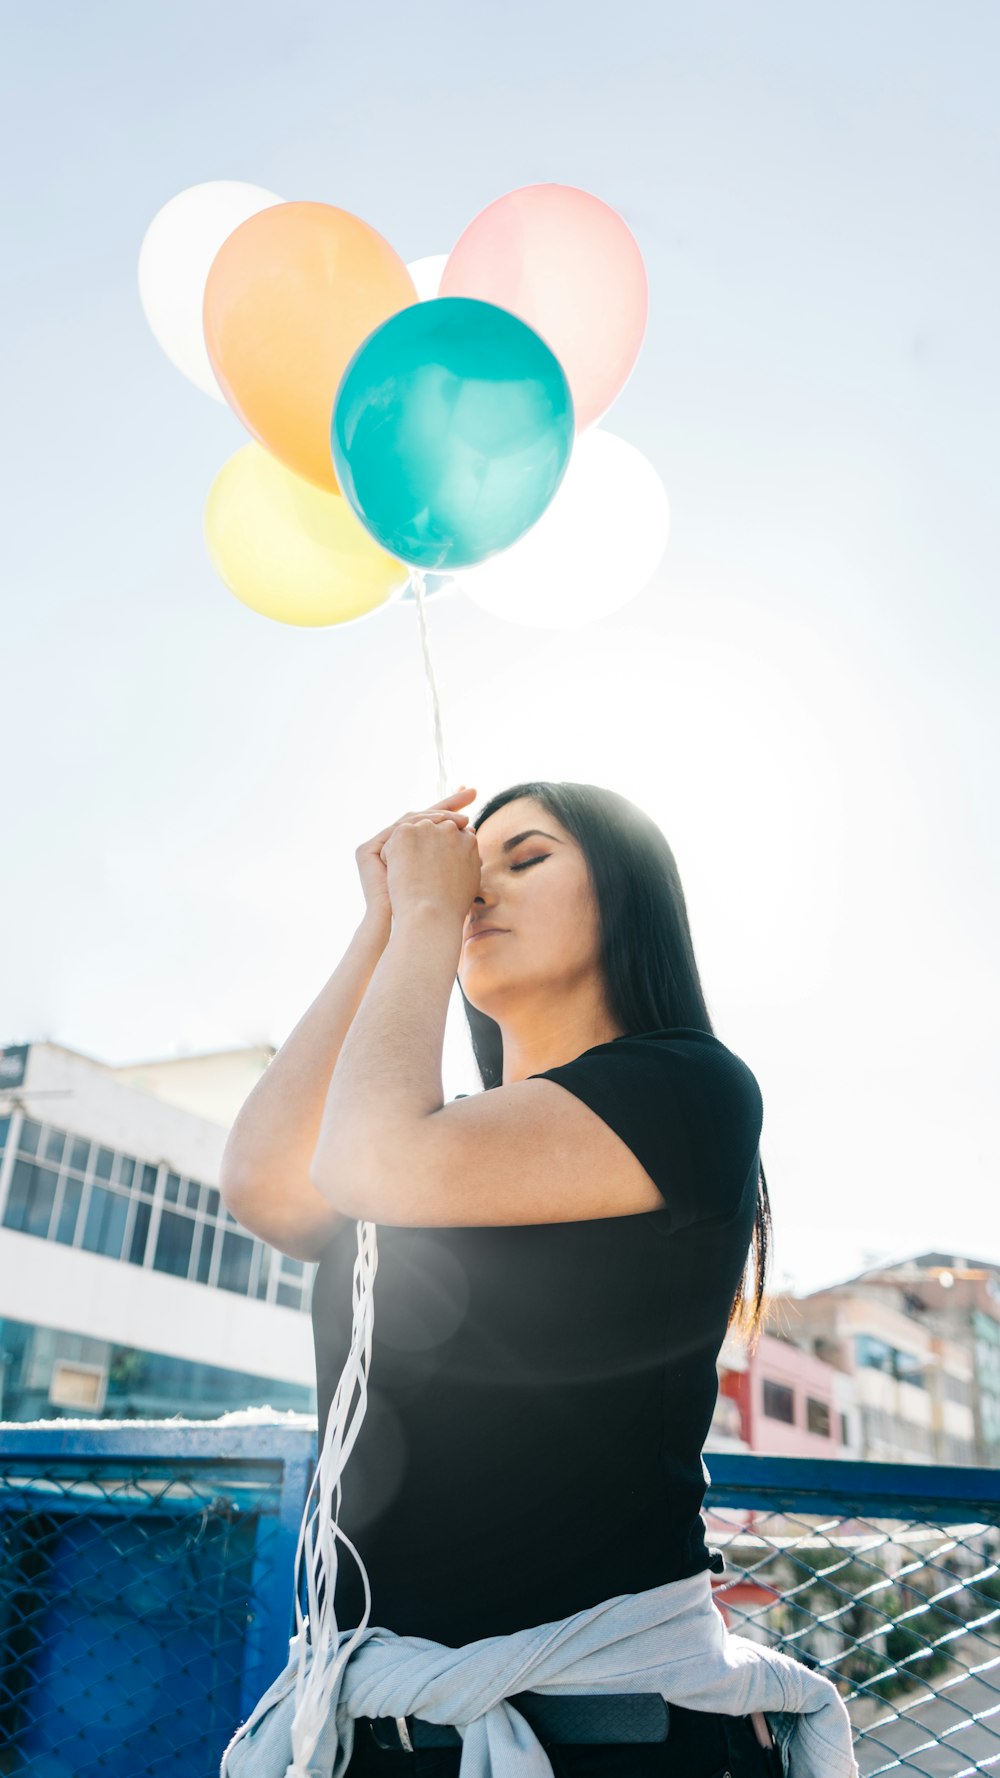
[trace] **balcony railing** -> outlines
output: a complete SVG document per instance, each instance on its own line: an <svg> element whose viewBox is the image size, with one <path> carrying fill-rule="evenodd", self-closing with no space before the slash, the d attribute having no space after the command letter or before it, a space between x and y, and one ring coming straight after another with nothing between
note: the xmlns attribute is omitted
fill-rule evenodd
<svg viewBox="0 0 1000 1778"><path fill-rule="evenodd" d="M958 1778L1000 1767L1000 1470L965 1467L778 1458L708 1451L706 1460L712 1480L705 1499L710 1544L724 1551L728 1571L717 1583L714 1596L732 1630L776 1647L824 1673L837 1685L854 1723L855 1752L862 1778L900 1770Z"/></svg>
<svg viewBox="0 0 1000 1778"><path fill-rule="evenodd" d="M299 1525L315 1462L315 1417L263 1415L210 1422L107 1422L0 1425L0 1773L37 1778L210 1778L234 1729L285 1663L294 1623L293 1572ZM901 1770L951 1778L1000 1768L1000 1470L767 1457L708 1451L711 1480L705 1502L710 1544L725 1551L726 1571L715 1583L715 1597L732 1630L775 1646L824 1672L838 1687L854 1722L856 1756L864 1778Z"/></svg>

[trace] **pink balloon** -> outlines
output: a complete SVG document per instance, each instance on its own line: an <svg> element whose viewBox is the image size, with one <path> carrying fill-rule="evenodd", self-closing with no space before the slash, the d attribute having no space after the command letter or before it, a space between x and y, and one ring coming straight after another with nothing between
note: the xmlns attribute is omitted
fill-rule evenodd
<svg viewBox="0 0 1000 1778"><path fill-rule="evenodd" d="M578 433L601 416L620 392L636 361L647 325L648 281L640 246L621 216L601 199L575 187L540 183L516 190L491 203L471 221L447 258L438 293L440 297L463 296L491 302L516 314L543 337L559 360L571 387Z"/></svg>

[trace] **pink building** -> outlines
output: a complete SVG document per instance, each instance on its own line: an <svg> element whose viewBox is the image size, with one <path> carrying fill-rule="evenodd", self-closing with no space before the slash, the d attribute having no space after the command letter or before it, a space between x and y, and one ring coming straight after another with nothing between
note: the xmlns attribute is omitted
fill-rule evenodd
<svg viewBox="0 0 1000 1778"><path fill-rule="evenodd" d="M738 1402L743 1439L753 1452L772 1455L830 1458L845 1454L839 1394L840 1372L824 1360L775 1335L764 1332L745 1370L721 1370L719 1391Z"/></svg>

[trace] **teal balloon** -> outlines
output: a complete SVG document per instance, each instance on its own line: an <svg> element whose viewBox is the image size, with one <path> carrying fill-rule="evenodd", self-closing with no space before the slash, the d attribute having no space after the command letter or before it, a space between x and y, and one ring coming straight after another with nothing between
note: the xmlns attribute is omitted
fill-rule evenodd
<svg viewBox="0 0 1000 1778"><path fill-rule="evenodd" d="M575 430L572 396L561 363L539 334L507 309L467 297L445 297L418 302L396 313L368 336L349 361L338 387L331 420L331 450L340 489L372 536L389 552L420 569L451 570L481 561L510 546L537 521L557 491L571 456Z"/></svg>

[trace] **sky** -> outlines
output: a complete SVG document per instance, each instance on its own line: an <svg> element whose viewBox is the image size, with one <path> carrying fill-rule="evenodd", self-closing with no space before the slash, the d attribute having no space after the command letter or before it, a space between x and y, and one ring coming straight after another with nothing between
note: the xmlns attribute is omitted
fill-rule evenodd
<svg viewBox="0 0 1000 1778"><path fill-rule="evenodd" d="M207 179L236 179L353 211L410 261L449 251L473 216L508 190L549 181L588 189L620 212L638 240L650 279L649 323L635 370L601 423L645 452L668 490L672 527L662 566L620 611L575 630L535 630L488 613L456 590L426 601L450 781L488 796L523 777L593 781L621 791L656 819L676 853L714 1032L754 1070L765 1100L761 1149L774 1216L772 1287L806 1291L927 1246L1000 1261L998 1125L997 472L1000 467L999 11L987 0L952 8L917 0L847 0L834 10L791 3L525 4L490 11L439 0L361 8L292 0L5 3L0 81L3 152L3 695L9 761L2 803L0 1044L51 1039L113 1065L285 1039L337 964L364 909L354 848L398 815L439 796L432 715L412 600L326 630L285 627L246 608L215 575L202 536L203 505L217 472L248 437L235 415L187 382L157 345L138 301L137 260L145 228L169 197ZM445 1045L445 1097L478 1085L456 994Z"/></svg>

